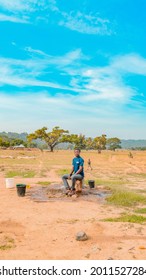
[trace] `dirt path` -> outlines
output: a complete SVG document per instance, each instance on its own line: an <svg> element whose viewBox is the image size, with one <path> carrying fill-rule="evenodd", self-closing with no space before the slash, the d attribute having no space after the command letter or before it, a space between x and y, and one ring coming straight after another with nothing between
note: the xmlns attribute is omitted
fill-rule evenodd
<svg viewBox="0 0 146 280"><path fill-rule="evenodd" d="M31 190L27 190L27 195L23 198L18 197L15 189L6 189L4 185L4 181L1 180L0 213L0 240L1 244L11 246L11 248L0 251L0 259L107 259L111 258L116 259L146 259L146 250L139 249L140 246L146 246L145 239L145 226L134 225L118 223L106 223L100 220L106 217L116 216L121 212L120 208L116 210L112 207L93 202L73 200L65 202L58 201L54 202L40 203L35 202L30 199L29 192ZM89 237L89 240L82 242L76 241L75 238L76 233L81 230L85 231ZM10 240L13 242L8 242Z"/></svg>

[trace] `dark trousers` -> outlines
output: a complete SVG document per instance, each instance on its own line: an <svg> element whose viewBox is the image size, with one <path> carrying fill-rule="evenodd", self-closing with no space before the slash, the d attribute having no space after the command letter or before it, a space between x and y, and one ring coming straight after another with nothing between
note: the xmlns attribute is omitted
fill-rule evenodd
<svg viewBox="0 0 146 280"><path fill-rule="evenodd" d="M72 184L71 188L73 189L75 188L75 184L76 180L82 180L83 178L83 176L79 174L75 174L71 176ZM70 188L70 187L67 180L68 180L69 174L64 174L66 175L63 175L62 179L65 187L68 188Z"/></svg>

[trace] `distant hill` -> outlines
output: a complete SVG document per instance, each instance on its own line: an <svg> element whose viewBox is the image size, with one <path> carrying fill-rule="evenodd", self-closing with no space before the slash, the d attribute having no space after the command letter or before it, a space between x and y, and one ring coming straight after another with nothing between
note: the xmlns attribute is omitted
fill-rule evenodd
<svg viewBox="0 0 146 280"><path fill-rule="evenodd" d="M25 143L27 140L27 136L30 135L26 132L21 133L9 132L5 133L7 132L0 132L0 137L5 137L11 139L19 139L24 141ZM37 144L37 147L41 147L40 148L45 145L45 142L40 140L41 139L36 139L38 140L32 140L34 141L32 142Z"/></svg>
<svg viewBox="0 0 146 280"><path fill-rule="evenodd" d="M121 145L123 149L136 148L141 148L146 147L146 140L126 140L122 139L121 141Z"/></svg>
<svg viewBox="0 0 146 280"><path fill-rule="evenodd" d="M7 132L9 133L4 132L0 132L0 136L5 137L12 138L10 139L14 138L12 139L16 138L19 139L26 141L26 136L27 138L28 133L25 132L23 133Z"/></svg>

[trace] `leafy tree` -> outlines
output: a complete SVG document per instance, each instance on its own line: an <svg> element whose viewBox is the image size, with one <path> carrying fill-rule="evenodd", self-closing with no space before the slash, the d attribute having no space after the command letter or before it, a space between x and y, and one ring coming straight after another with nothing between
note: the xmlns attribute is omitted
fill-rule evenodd
<svg viewBox="0 0 146 280"><path fill-rule="evenodd" d="M2 142L3 142L2 138L0 136L0 146L2 146Z"/></svg>
<svg viewBox="0 0 146 280"><path fill-rule="evenodd" d="M25 141L24 141L20 139L16 138L17 139L10 139L10 146L15 146L24 145L26 148L27 144Z"/></svg>
<svg viewBox="0 0 146 280"><path fill-rule="evenodd" d="M80 134L80 135L75 134L71 134L69 135L65 135L63 138L63 142L67 142L73 144L74 144L74 148L85 149L86 147L86 140L84 135Z"/></svg>
<svg viewBox="0 0 146 280"><path fill-rule="evenodd" d="M38 144L37 146L37 143L33 141L32 142L28 141L27 143L27 147L30 148L40 148ZM48 148L48 145L47 146Z"/></svg>
<svg viewBox="0 0 146 280"><path fill-rule="evenodd" d="M86 150L90 150L94 148L93 141L94 140L90 137L89 136L86 140Z"/></svg>
<svg viewBox="0 0 146 280"><path fill-rule="evenodd" d="M115 151L117 149L121 149L121 145L119 144L121 144L121 140L119 138L115 137L113 138L111 138L107 139L107 146L109 150L111 150Z"/></svg>
<svg viewBox="0 0 146 280"><path fill-rule="evenodd" d="M5 138L1 137L0 138L0 146L3 147L9 147L10 145L9 139L6 137Z"/></svg>
<svg viewBox="0 0 146 280"><path fill-rule="evenodd" d="M101 150L105 150L106 148L106 143L107 139L105 134L104 134L101 136L95 137L93 140L93 148L99 151L97 152L100 153L101 153Z"/></svg>
<svg viewBox="0 0 146 280"><path fill-rule="evenodd" d="M46 127L44 127L35 131L34 133L29 134L27 138L29 142L30 142L35 139L40 139L45 141L50 149L51 152L53 152L55 146L60 143L63 142L63 136L68 133L68 130L65 130L57 126L53 128L52 131L48 132L47 133L48 128Z"/></svg>

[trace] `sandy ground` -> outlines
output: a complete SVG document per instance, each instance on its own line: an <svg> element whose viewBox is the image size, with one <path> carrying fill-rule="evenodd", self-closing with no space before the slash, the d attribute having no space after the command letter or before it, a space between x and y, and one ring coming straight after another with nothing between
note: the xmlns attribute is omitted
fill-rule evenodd
<svg viewBox="0 0 146 280"><path fill-rule="evenodd" d="M126 210L109 205L103 201L86 201L78 198L74 199L73 198L63 201L36 202L31 199L30 195L37 186L37 181L47 181L61 183L60 176L55 172L60 168L70 168L70 160L72 157L72 152L66 152L63 164L61 161L60 154L56 152L53 155L47 154L47 160L40 154L35 155L39 159L33 167L37 169L44 168L44 162L47 162L48 171L44 177L35 176L34 178L22 178L21 182L30 184L32 188L28 189L25 197L18 197L15 189L6 189L5 184L5 174L4 169L12 168L20 166L24 169L24 161L18 162L18 154L13 155L15 159L1 158L0 199L0 259L30 259L34 260L39 259L57 259L61 260L80 259L118 259L146 259L146 224L114 223L100 221L108 217L116 217ZM94 170L85 172L87 177L92 179L97 171L100 176L103 174L115 176L115 172L119 175L134 172L145 172L145 163L146 153L143 157L137 153L133 162L124 154L120 160L119 156L112 154L106 154L102 155L96 166L96 157L100 156L94 153L90 156L94 166ZM89 238L87 241L82 242L76 241L75 236L78 231L85 231ZM144 179L138 178L139 182L138 188L145 188ZM135 178L131 184L137 187L137 182ZM6 151L1 151L0 156L6 156ZM20 177L15 179L15 183L20 183ZM87 159L90 155L85 153L84 158ZM55 162L55 156L58 157L58 162ZM31 161L36 159L25 158ZM26 166L30 168L31 162ZM12 151L8 153L12 156ZM53 157L53 166L51 161Z"/></svg>

